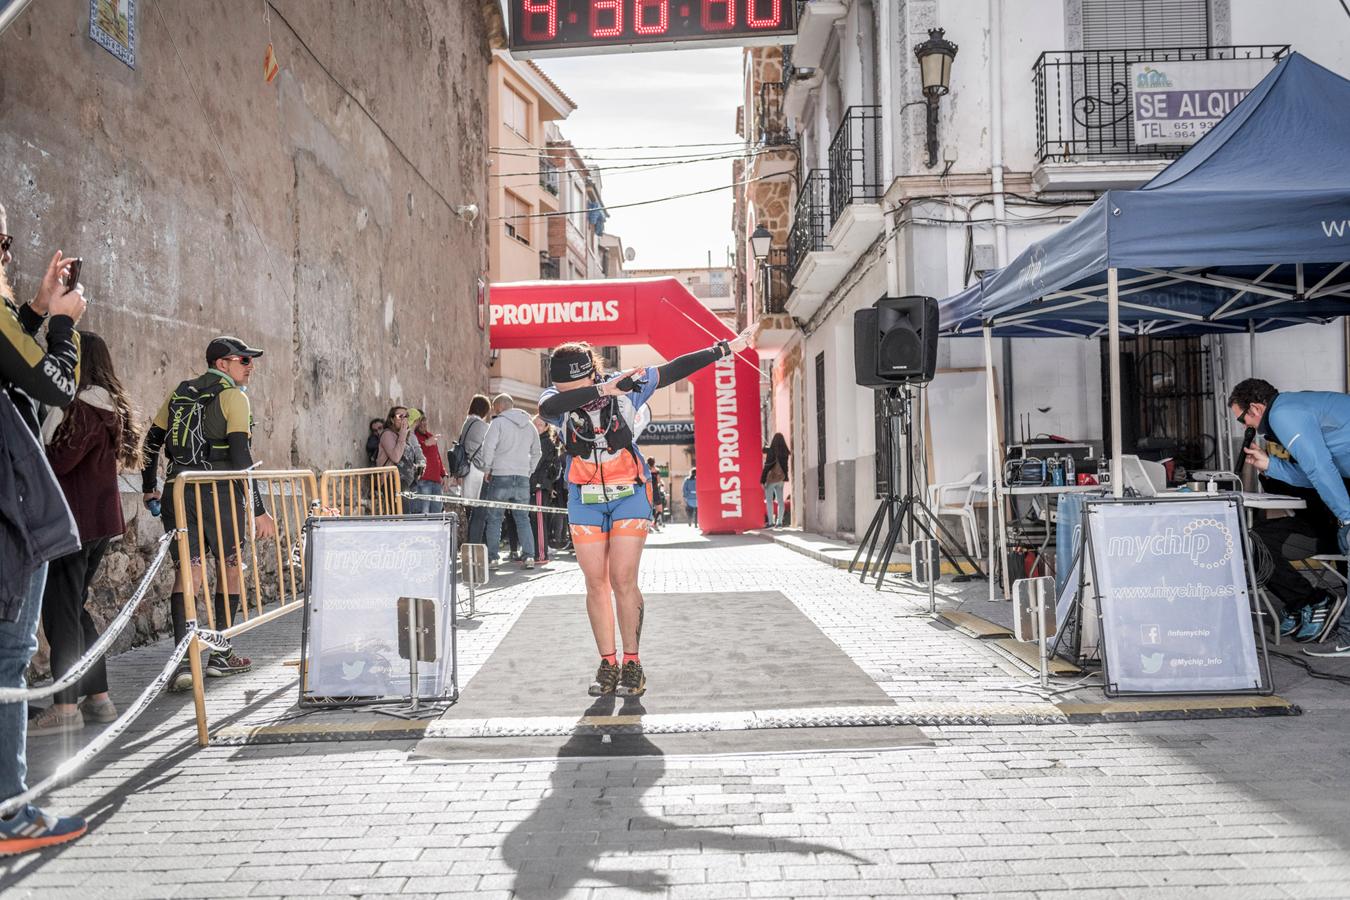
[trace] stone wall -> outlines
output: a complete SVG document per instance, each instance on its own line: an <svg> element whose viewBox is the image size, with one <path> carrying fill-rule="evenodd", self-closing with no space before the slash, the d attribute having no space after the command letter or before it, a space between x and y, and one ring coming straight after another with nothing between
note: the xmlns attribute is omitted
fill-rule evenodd
<svg viewBox="0 0 1350 900"><path fill-rule="evenodd" d="M202 371L204 346L213 334L233 333L267 350L250 390L256 421L255 456L267 468L360 465L367 420L397 402L429 408L436 428L453 433L486 367L487 344L478 309L478 278L485 272L487 71L494 14L490 3L396 0L380 4L272 0L266 4L218 0L139 3L134 70L90 40L86 0L52 0L32 7L0 38L0 101L6 113L0 135L0 195L16 240L10 274L20 299L31 296L46 259L56 248L85 258L82 279L93 302L80 328L100 332L113 349L120 376L147 418L177 381ZM144 569L146 541L159 529L128 495L129 531L99 579L95 617L105 619ZM154 590L136 631L142 639L164 630L166 588ZM270 40L281 68L270 85L263 78L263 58ZM466 203L481 210L474 222L454 211Z"/></svg>

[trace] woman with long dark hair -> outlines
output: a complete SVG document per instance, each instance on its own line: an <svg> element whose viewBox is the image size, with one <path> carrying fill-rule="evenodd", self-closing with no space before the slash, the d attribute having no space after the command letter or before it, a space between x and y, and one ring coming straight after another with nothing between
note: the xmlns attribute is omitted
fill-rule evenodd
<svg viewBox="0 0 1350 900"><path fill-rule="evenodd" d="M125 528L118 482L118 471L137 471L141 465L141 436L134 420L134 413L115 371L107 344L95 333L82 332L79 387L75 401L65 410L53 410L42 426L48 459L64 493L79 530L81 549L51 562L41 610L44 630L50 645L52 674L57 680L68 672L98 638L98 629L86 607L89 590L111 540L122 535ZM87 722L107 723L117 719L117 710L109 696L105 664L100 657L77 685L56 694L52 705L29 724L29 735L51 734L82 729Z"/></svg>
<svg viewBox="0 0 1350 900"><path fill-rule="evenodd" d="M472 398L460 431L459 443L463 446L470 470L462 478L461 496L467 499L480 500L484 484L484 473L481 466L483 444L489 427L488 418L491 412L490 398L482 394L476 394ZM467 536L470 543L485 543L486 519L486 508L479 506L471 506L468 511Z"/></svg>
<svg viewBox="0 0 1350 900"><path fill-rule="evenodd" d="M577 558L586 581L587 611L601 661L589 693L593 695L641 696L647 687L639 650L645 603L638 586L638 565L653 518L645 487L651 473L634 442L638 413L658 388L674 384L702 368L750 346L753 325L730 341L719 341L709 349L686 354L660 366L635 368L606 379L601 358L587 342L567 343L554 349L550 361L551 386L540 395L539 415L560 429L565 455L569 523ZM622 666L618 659L615 632L616 613L623 644Z"/></svg>
<svg viewBox="0 0 1350 900"><path fill-rule="evenodd" d="M766 526L775 528L782 526L784 517L784 484L789 476L790 451L782 433L775 433L766 451L764 465L761 476L761 483L764 487L766 508Z"/></svg>
<svg viewBox="0 0 1350 900"><path fill-rule="evenodd" d="M407 407L397 405L390 408L385 421L385 427L381 435L375 465L379 467L393 466L398 469L401 490L410 491L420 475L425 463L421 448L412 431L412 424Z"/></svg>

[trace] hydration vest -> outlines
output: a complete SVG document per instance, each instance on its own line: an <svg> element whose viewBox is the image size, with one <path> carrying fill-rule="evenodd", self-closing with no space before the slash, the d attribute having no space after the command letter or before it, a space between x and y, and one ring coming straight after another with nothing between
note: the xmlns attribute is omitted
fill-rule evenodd
<svg viewBox="0 0 1350 900"><path fill-rule="evenodd" d="M604 439L605 449L614 452L628 452L638 464L638 471L643 472L643 466L634 448L634 435L632 429L618 409L618 397L610 397L605 405L600 409L598 427L586 410L572 410L564 416L563 445L565 452L570 456L589 460L595 457L595 462L599 463L597 443L600 438Z"/></svg>

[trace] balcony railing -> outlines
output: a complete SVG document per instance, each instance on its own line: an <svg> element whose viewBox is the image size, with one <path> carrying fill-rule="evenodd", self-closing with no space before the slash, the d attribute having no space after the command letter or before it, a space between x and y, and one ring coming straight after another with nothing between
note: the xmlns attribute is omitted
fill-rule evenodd
<svg viewBox="0 0 1350 900"><path fill-rule="evenodd" d="M825 239L832 223L830 198L831 184L828 169L815 169L809 171L801 186L797 199L787 250L787 263L789 278L795 275L809 252L825 250Z"/></svg>
<svg viewBox="0 0 1350 900"><path fill-rule="evenodd" d="M1059 51L1043 52L1033 67L1037 124L1037 157L1040 162L1085 159L1164 159L1178 157L1187 147L1175 145L1137 145L1134 138L1133 95L1130 84L1130 64L1142 63L1232 59L1276 59L1289 50L1288 45L1245 45L1237 46Z"/></svg>
<svg viewBox="0 0 1350 900"><path fill-rule="evenodd" d="M758 124L756 136L760 143L767 146L777 146L791 143L792 138L788 127L784 104L786 85L780 82L767 82L760 85L758 101Z"/></svg>
<svg viewBox="0 0 1350 900"><path fill-rule="evenodd" d="M791 292L791 275L789 271L787 249L779 247L771 249L762 269L760 307L762 315L784 314L786 302Z"/></svg>
<svg viewBox="0 0 1350 900"><path fill-rule="evenodd" d="M546 280L555 280L560 279L561 275L560 258L549 255L547 252L540 252L540 278Z"/></svg>
<svg viewBox="0 0 1350 900"><path fill-rule="evenodd" d="M798 71L792 60L793 49L793 45L782 45L781 49L782 69L781 81L785 87L787 85L796 78Z"/></svg>
<svg viewBox="0 0 1350 900"><path fill-rule="evenodd" d="M847 206L854 203L873 203L879 201L885 189L880 172L880 158L882 118L880 106L852 106L845 111L843 120L832 139L829 148L830 208L832 222L837 220Z"/></svg>
<svg viewBox="0 0 1350 900"><path fill-rule="evenodd" d="M539 167L539 180L540 186L553 195L558 196L560 192L560 175L557 167L551 164L541 161Z"/></svg>

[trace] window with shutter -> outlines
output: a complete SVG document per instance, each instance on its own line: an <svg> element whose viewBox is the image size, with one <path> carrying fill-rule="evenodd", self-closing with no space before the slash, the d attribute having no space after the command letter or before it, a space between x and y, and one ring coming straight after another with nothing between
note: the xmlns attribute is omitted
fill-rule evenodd
<svg viewBox="0 0 1350 900"><path fill-rule="evenodd" d="M1209 44L1210 22L1208 0L1082 0L1083 50L1146 48L1203 47Z"/></svg>

